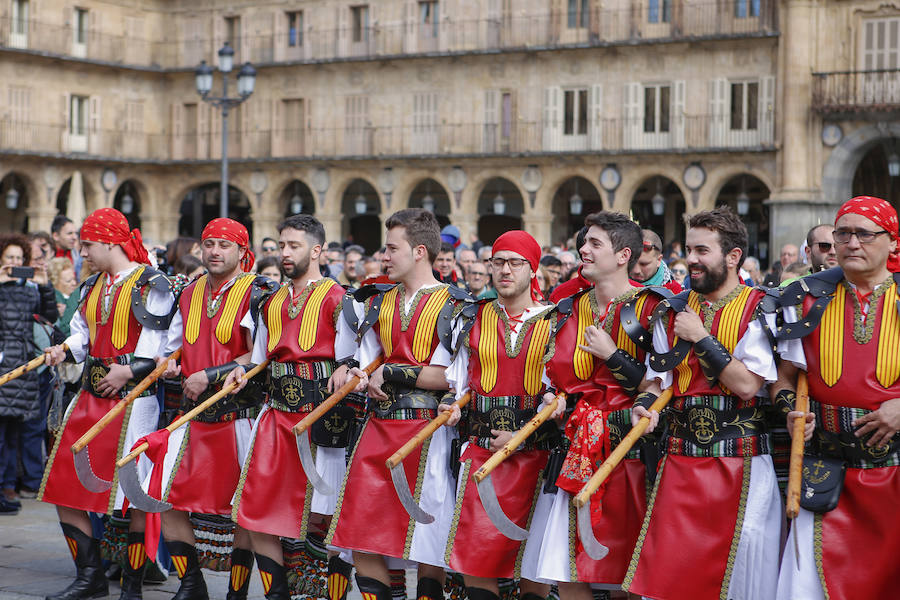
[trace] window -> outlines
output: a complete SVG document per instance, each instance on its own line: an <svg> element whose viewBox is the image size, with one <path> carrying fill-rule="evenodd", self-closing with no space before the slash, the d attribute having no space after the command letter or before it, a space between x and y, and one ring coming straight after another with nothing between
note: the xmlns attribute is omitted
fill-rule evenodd
<svg viewBox="0 0 900 600"><path fill-rule="evenodd" d="M506 140L510 138L512 131L512 94L509 92L504 92L501 97L501 139Z"/></svg>
<svg viewBox="0 0 900 600"><path fill-rule="evenodd" d="M288 32L287 38L289 47L301 47L303 44L303 11L296 11L292 12L287 12Z"/></svg>
<svg viewBox="0 0 900 600"><path fill-rule="evenodd" d="M438 28L439 24L438 9L438 2L430 0L419 2L419 26L421 34L426 37L438 37Z"/></svg>
<svg viewBox="0 0 900 600"><path fill-rule="evenodd" d="M760 13L760 0L735 0L735 17L739 18L758 17Z"/></svg>
<svg viewBox="0 0 900 600"><path fill-rule="evenodd" d="M292 98L288 99L283 99L281 108L283 117L284 141L284 154L291 156L295 156L303 154L304 142L304 129L305 123L304 100L301 98Z"/></svg>
<svg viewBox="0 0 900 600"><path fill-rule="evenodd" d="M587 135L588 102L588 89L564 90L564 110L563 135Z"/></svg>
<svg viewBox="0 0 900 600"><path fill-rule="evenodd" d="M87 43L88 11L82 8L75 8L75 43L83 45Z"/></svg>
<svg viewBox="0 0 900 600"><path fill-rule="evenodd" d="M83 136L87 134L87 118L89 97L72 95L70 99L70 115L68 127L71 135Z"/></svg>
<svg viewBox="0 0 900 600"><path fill-rule="evenodd" d="M756 130L758 126L758 116L759 82L741 82L731 83L730 104L730 130Z"/></svg>
<svg viewBox="0 0 900 600"><path fill-rule="evenodd" d="M369 5L351 6L352 26L352 42L367 42L369 38Z"/></svg>
<svg viewBox="0 0 900 600"><path fill-rule="evenodd" d="M125 105L125 131L129 133L143 133L144 129L144 105L143 101L128 101Z"/></svg>
<svg viewBox="0 0 900 600"><path fill-rule="evenodd" d="M587 28L589 21L589 0L568 0L567 22L568 28Z"/></svg>
<svg viewBox="0 0 900 600"><path fill-rule="evenodd" d="M666 133L670 131L670 110L671 88L669 85L653 85L644 87L644 133Z"/></svg>
<svg viewBox="0 0 900 600"><path fill-rule="evenodd" d="M369 152L369 107L368 96L348 96L345 100L345 111L346 145L345 152L354 155L361 155Z"/></svg>
<svg viewBox="0 0 900 600"><path fill-rule="evenodd" d="M671 19L671 6L672 0L649 0L648 21L650 23L668 23Z"/></svg>
<svg viewBox="0 0 900 600"><path fill-rule="evenodd" d="M12 34L26 35L28 31L29 5L28 0L14 0L12 4Z"/></svg>
<svg viewBox="0 0 900 600"><path fill-rule="evenodd" d="M866 20L864 28L863 66L864 70L896 69L900 68L900 62L897 57L900 53L900 18L893 18Z"/></svg>

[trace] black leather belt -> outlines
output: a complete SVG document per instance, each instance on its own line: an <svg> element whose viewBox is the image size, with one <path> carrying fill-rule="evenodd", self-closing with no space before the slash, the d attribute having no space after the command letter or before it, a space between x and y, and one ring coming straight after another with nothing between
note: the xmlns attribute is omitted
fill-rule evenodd
<svg viewBox="0 0 900 600"><path fill-rule="evenodd" d="M869 462L877 465L891 461L896 462L900 455L900 433L896 433L888 444L882 447L874 446L870 447L865 445L871 435L858 438L851 432L834 433L817 429L814 435L811 454L850 461L852 463Z"/></svg>
<svg viewBox="0 0 900 600"><path fill-rule="evenodd" d="M704 406L692 406L680 411L672 411L669 416L669 435L685 440L697 446L706 446L727 440L757 436L767 432L764 409L758 407L728 410L719 410Z"/></svg>
<svg viewBox="0 0 900 600"><path fill-rule="evenodd" d="M468 421L469 429L469 438L480 446L489 448L490 440L494 437L490 430L507 431L512 432L520 429L536 415L536 409L518 409L507 406L496 406L485 412L470 412ZM523 449L535 449L550 450L559 444L559 429L553 421L546 421L531 435L526 439L523 445Z"/></svg>
<svg viewBox="0 0 900 600"><path fill-rule="evenodd" d="M97 397L104 397L96 388L100 381L110 372L110 367L101 359L93 357L87 357L82 375L82 389ZM123 398L139 383L133 380L129 380L119 392L118 397ZM155 395L156 385L154 382L141 396ZM125 361L126 357L119 357L114 361L118 364L128 365Z"/></svg>
<svg viewBox="0 0 900 600"><path fill-rule="evenodd" d="M258 413L258 407L262 401L264 393L262 385L255 378L248 381L246 386L238 394L226 396L199 414L194 420L206 423L226 422L244 418L254 418ZM220 391L221 386L211 386L196 399L196 401L190 401L185 397L182 408L182 412L187 412Z"/></svg>
<svg viewBox="0 0 900 600"><path fill-rule="evenodd" d="M426 390L399 385L386 381L382 386L382 390L388 395L388 399L380 401L369 398L369 408L377 418L385 419L398 418L398 412L403 411L415 411L417 416L425 416L431 418L436 416L438 404L443 396L443 392L439 391ZM411 416L401 416L399 418L415 418Z"/></svg>
<svg viewBox="0 0 900 600"><path fill-rule="evenodd" d="M327 391L328 378L311 380L302 378L296 375L285 375L280 377L270 377L268 385L269 401L273 407L286 412L310 412L329 395Z"/></svg>

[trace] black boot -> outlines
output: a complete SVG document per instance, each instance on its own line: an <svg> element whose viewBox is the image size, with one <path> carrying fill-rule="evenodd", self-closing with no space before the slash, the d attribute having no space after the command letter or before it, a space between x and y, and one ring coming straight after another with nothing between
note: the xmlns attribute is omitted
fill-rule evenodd
<svg viewBox="0 0 900 600"><path fill-rule="evenodd" d="M142 586L147 556L144 544L144 532L129 532L126 561L122 568L121 591L119 600L142 600Z"/></svg>
<svg viewBox="0 0 900 600"><path fill-rule="evenodd" d="M256 553L256 560L260 575L263 585L265 597L269 600L290 600L291 595L287 581L285 567L274 560L264 555Z"/></svg>
<svg viewBox="0 0 900 600"><path fill-rule="evenodd" d="M327 580L328 596L329 600L345 600L349 586L349 579L351 574L352 566L335 555L328 560L328 576Z"/></svg>
<svg viewBox="0 0 900 600"><path fill-rule="evenodd" d="M387 585L373 578L361 576L357 572L356 577L356 582L363 599L364 600L392 600L392 595L391 588Z"/></svg>
<svg viewBox="0 0 900 600"><path fill-rule="evenodd" d="M229 588L226 596L226 600L246 600L248 592L250 577L253 567L253 554L250 550L239 548L233 548L231 555L230 577Z"/></svg>
<svg viewBox="0 0 900 600"><path fill-rule="evenodd" d="M196 549L192 544L176 541L166 541L167 546L181 582L173 600L208 600L209 598L206 585L199 564Z"/></svg>
<svg viewBox="0 0 900 600"><path fill-rule="evenodd" d="M444 596L442 583L430 577L423 577L418 580L416 594L417 600L443 600Z"/></svg>
<svg viewBox="0 0 900 600"><path fill-rule="evenodd" d="M484 588L474 587L468 587L467 585L466 589L469 600L499 600L499 596L493 592Z"/></svg>
<svg viewBox="0 0 900 600"><path fill-rule="evenodd" d="M108 582L105 577L101 559L99 541L89 536L76 527L66 523L60 523L67 543L73 556L76 568L76 578L66 589L54 595L47 596L45 600L82 600L108 596Z"/></svg>

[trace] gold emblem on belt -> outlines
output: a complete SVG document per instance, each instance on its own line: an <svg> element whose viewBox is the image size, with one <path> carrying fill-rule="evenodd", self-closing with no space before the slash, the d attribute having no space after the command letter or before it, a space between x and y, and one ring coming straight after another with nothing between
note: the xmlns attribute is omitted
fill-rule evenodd
<svg viewBox="0 0 900 600"><path fill-rule="evenodd" d="M500 431L514 431L516 422L514 410L504 407L501 407L490 410L490 418L491 428Z"/></svg>
<svg viewBox="0 0 900 600"><path fill-rule="evenodd" d="M711 408L691 408L688 412L687 416L689 429L700 444L709 444L713 439L718 430L716 422L715 413Z"/></svg>
<svg viewBox="0 0 900 600"><path fill-rule="evenodd" d="M287 405L295 409L302 402L302 389L300 379L295 376L288 375L280 378L279 384L282 397Z"/></svg>

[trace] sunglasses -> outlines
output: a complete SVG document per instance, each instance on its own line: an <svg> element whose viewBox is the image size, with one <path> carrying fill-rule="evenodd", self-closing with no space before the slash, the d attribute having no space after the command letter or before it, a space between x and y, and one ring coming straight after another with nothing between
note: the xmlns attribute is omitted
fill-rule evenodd
<svg viewBox="0 0 900 600"><path fill-rule="evenodd" d="M657 247L653 244L649 242L643 242L643 251L647 252L652 251L661 251L661 249Z"/></svg>
<svg viewBox="0 0 900 600"><path fill-rule="evenodd" d="M827 252L831 250L833 246L834 245L830 242L816 242L815 244L821 252Z"/></svg>

